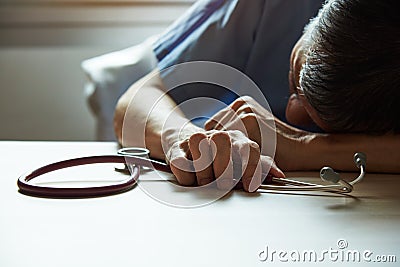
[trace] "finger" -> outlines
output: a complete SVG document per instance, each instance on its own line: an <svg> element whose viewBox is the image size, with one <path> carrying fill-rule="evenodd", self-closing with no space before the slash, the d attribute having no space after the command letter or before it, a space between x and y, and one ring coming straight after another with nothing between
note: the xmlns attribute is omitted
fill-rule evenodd
<svg viewBox="0 0 400 267"><path fill-rule="evenodd" d="M242 120L239 116L234 117L231 121L227 122L224 126L225 130L237 130L241 132L245 135L247 136L247 132L248 132L245 125Z"/></svg>
<svg viewBox="0 0 400 267"><path fill-rule="evenodd" d="M256 191L261 184L262 170L262 166L260 160L260 149L256 142L250 141L248 143L241 147L240 151L242 162L243 175L242 176L243 187L245 191L252 192Z"/></svg>
<svg viewBox="0 0 400 267"><path fill-rule="evenodd" d="M192 156L191 151L189 148L189 140L186 140L182 141L179 145L180 149L185 153L185 157L190 160L192 160Z"/></svg>
<svg viewBox="0 0 400 267"><path fill-rule="evenodd" d="M257 116L254 114L246 114L240 117L243 124L246 129L247 135L249 139L257 143L260 148L261 148L262 143L261 136L261 131Z"/></svg>
<svg viewBox="0 0 400 267"><path fill-rule="evenodd" d="M245 97L240 97L238 98L230 105L232 109L236 111L244 105L247 105L247 100L248 102L251 98L247 96L243 96Z"/></svg>
<svg viewBox="0 0 400 267"><path fill-rule="evenodd" d="M213 130L216 124L218 124L218 121L212 117L213 118L209 118L206 122L205 121L204 128L206 131Z"/></svg>
<svg viewBox="0 0 400 267"><path fill-rule="evenodd" d="M228 108L230 108L231 109L227 110L225 114L214 127L214 129L219 130L225 129L225 125L229 124L228 123L233 121L239 119L239 115L243 112L238 112L239 110L252 112L250 107L249 107L244 99L245 98L239 98L233 102Z"/></svg>
<svg viewBox="0 0 400 267"><path fill-rule="evenodd" d="M271 175L274 177L281 178L285 178L285 175L283 171L279 168L271 157L262 155L261 154L262 171L263 175Z"/></svg>
<svg viewBox="0 0 400 267"><path fill-rule="evenodd" d="M213 162L210 144L207 135L203 133L196 133L190 137L189 142L189 147L193 160L193 164L195 172L196 172L197 184L201 186L210 183L214 180L214 176L212 164Z"/></svg>
<svg viewBox="0 0 400 267"><path fill-rule="evenodd" d="M246 104L243 104L237 111L238 114L245 113L254 113L258 116L263 118L267 120L273 119L273 115L270 110L267 109L260 104L251 97L247 96L243 96L242 99Z"/></svg>
<svg viewBox="0 0 400 267"><path fill-rule="evenodd" d="M261 154L266 155L273 156L275 152L275 146L276 134L274 124L274 122L270 120L265 121L256 114L254 113L247 114L240 114L240 120L236 120L231 122L226 125L226 130L238 130L246 134L249 139L255 142L260 146Z"/></svg>
<svg viewBox="0 0 400 267"><path fill-rule="evenodd" d="M168 153L168 157L171 170L176 177L179 184L186 186L189 186L194 184L196 180L196 177L194 173L194 170L192 162L186 158L186 153L181 149L180 149L178 145L173 145Z"/></svg>
<svg viewBox="0 0 400 267"><path fill-rule="evenodd" d="M213 128L210 129L218 130L222 130L226 129L223 127L229 122L233 120L237 117L235 110L234 110L229 107L228 107L224 109L223 116L218 118L212 118L212 122L209 123L213 123Z"/></svg>
<svg viewBox="0 0 400 267"><path fill-rule="evenodd" d="M215 127L224 116L225 118L225 116L228 111L229 113L231 109L230 106L226 106L226 107L222 109L216 113L210 118L207 120L204 126L204 127L206 131L215 129Z"/></svg>
<svg viewBox="0 0 400 267"><path fill-rule="evenodd" d="M261 130L259 124L258 119L256 115L252 113L253 114L245 114L241 115L236 119L230 122L225 126L226 130L238 130L245 134L249 139L255 142L261 147L262 142L261 139Z"/></svg>
<svg viewBox="0 0 400 267"><path fill-rule="evenodd" d="M236 109L236 113L239 114L241 114L254 113L254 112L250 105L246 104L243 104L243 105Z"/></svg>
<svg viewBox="0 0 400 267"><path fill-rule="evenodd" d="M236 116L236 112L242 105L246 104L246 101L242 98L238 98L232 103L228 106L218 112L207 121L204 126L206 130L213 130L211 129L219 130L223 129L223 125L230 121L232 118Z"/></svg>
<svg viewBox="0 0 400 267"><path fill-rule="evenodd" d="M233 163L231 157L231 143L230 138L228 133L224 132L217 132L212 135L210 139L211 139L211 147L212 153L214 160L213 165L213 169L214 175L216 179L218 188L224 190L230 190L233 186Z"/></svg>

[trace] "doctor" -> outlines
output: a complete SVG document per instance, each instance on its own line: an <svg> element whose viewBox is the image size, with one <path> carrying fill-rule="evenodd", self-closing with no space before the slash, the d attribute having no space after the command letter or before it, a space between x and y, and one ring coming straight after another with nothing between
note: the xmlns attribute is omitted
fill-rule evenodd
<svg viewBox="0 0 400 267"><path fill-rule="evenodd" d="M164 33L154 47L161 69L186 61L203 60L220 62L239 69L255 81L269 101L275 117L277 140L275 159L263 154L265 147L262 136L271 130L268 121L271 117L268 111L251 98L243 97L236 100L229 107L217 112L205 125L204 129L191 123L177 106L188 92L194 97L204 92L200 89L193 87L186 89L185 94L178 93L163 97L156 108L150 112L153 105L165 92L163 78L157 69L133 85L120 99L116 107L114 125L119 141L128 146L145 146L151 150L151 157L168 160L177 179L183 185L204 185L216 179L219 187L229 187L232 183L232 165L242 165L241 176L245 191L255 191L261 182L263 169L272 166L269 173L278 177L284 177L282 170L316 170L327 164L338 170L351 171L355 170L352 159L354 152L361 151L367 154L369 172L400 172L400 144L399 133L400 95L398 30L400 23L396 11L400 4L394 0L370 1L348 0L329 0L306 28L290 54L291 49L301 33L302 28L321 6L321 1L258 0L252 1L199 1ZM197 161L202 154L214 159L210 165ZM135 124L135 130L123 126L124 118ZM288 84L281 78L289 73ZM186 159L194 160L194 164L181 168L189 163ZM239 119L243 124L245 129L237 127ZM289 97L285 88L289 86ZM291 64L284 64L286 58Z"/></svg>

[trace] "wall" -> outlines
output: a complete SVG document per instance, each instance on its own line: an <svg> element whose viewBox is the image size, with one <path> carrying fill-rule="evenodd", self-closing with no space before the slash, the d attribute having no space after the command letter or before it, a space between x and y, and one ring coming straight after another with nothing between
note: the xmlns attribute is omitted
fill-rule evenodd
<svg viewBox="0 0 400 267"><path fill-rule="evenodd" d="M131 46L140 42L149 36L160 32L191 5L193 1L185 0L175 1L165 0L149 1L124 0L120 1L104 0L71 0L67 1L55 0L50 1L40 0L0 0L0 140L95 140L95 125L94 120L87 106L83 91L85 78L79 64L84 59Z"/></svg>

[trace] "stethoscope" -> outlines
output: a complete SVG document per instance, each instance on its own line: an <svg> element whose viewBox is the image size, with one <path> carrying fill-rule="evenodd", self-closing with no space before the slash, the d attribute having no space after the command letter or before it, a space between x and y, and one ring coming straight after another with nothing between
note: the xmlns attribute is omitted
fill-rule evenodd
<svg viewBox="0 0 400 267"><path fill-rule="evenodd" d="M83 157L66 160L46 165L19 177L17 184L20 192L27 195L40 197L61 198L80 198L113 195L131 190L137 183L140 173L140 169L144 168L172 173L170 167L165 163L153 160L148 158L149 150L142 148L131 147L118 150L117 155L108 155ZM109 185L101 186L77 187L55 187L36 184L32 183L32 180L40 176L54 171L71 167L98 163L124 163L127 169L123 170L131 173L127 179ZM320 172L320 178L333 184L327 185L308 183L285 178L279 178L268 176L264 182L269 184L262 184L258 189L267 190L294 191L322 191L334 193L349 193L353 191L353 186L362 180L366 172L366 156L362 153L356 153L354 156L354 161L356 165L360 170L359 176L352 181L348 182L342 179L339 174L329 167L322 168ZM270 183L275 183L280 185L274 185Z"/></svg>
<svg viewBox="0 0 400 267"><path fill-rule="evenodd" d="M330 185L323 185L304 182L284 178L280 178L272 177L270 181L282 185L266 185L262 184L258 189L271 190L294 191L322 191L336 193L349 193L353 191L355 184L359 182L364 178L366 171L366 154L359 152L354 154L354 161L356 165L360 170L359 176L353 180L348 182L340 178L340 174L336 172L330 167L323 167L320 171L320 178L324 181L333 183Z"/></svg>

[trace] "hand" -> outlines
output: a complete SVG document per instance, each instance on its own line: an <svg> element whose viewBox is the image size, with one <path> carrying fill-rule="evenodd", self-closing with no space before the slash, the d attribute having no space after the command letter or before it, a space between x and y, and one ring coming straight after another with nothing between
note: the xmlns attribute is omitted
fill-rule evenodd
<svg viewBox="0 0 400 267"><path fill-rule="evenodd" d="M192 185L206 185L216 180L217 187L224 190L229 190L241 179L245 191L252 192L256 191L269 170L274 176L281 177L285 176L276 166L270 157L261 155L259 145L255 142L249 139L243 132L235 130L222 131L216 130L210 131L199 131L195 133L191 133L184 139L174 141L166 154L172 170L180 184L189 186ZM167 144L171 133L167 131L163 136Z"/></svg>
<svg viewBox="0 0 400 267"><path fill-rule="evenodd" d="M277 164L285 170L295 170L301 168L302 160L301 152L307 142L315 136L313 133L306 132L288 125L273 116L271 112L267 110L252 98L247 95L236 100L227 107L218 112L205 123L205 130L238 130L242 132L251 140L257 143L261 149L261 154L266 155L276 160Z"/></svg>

